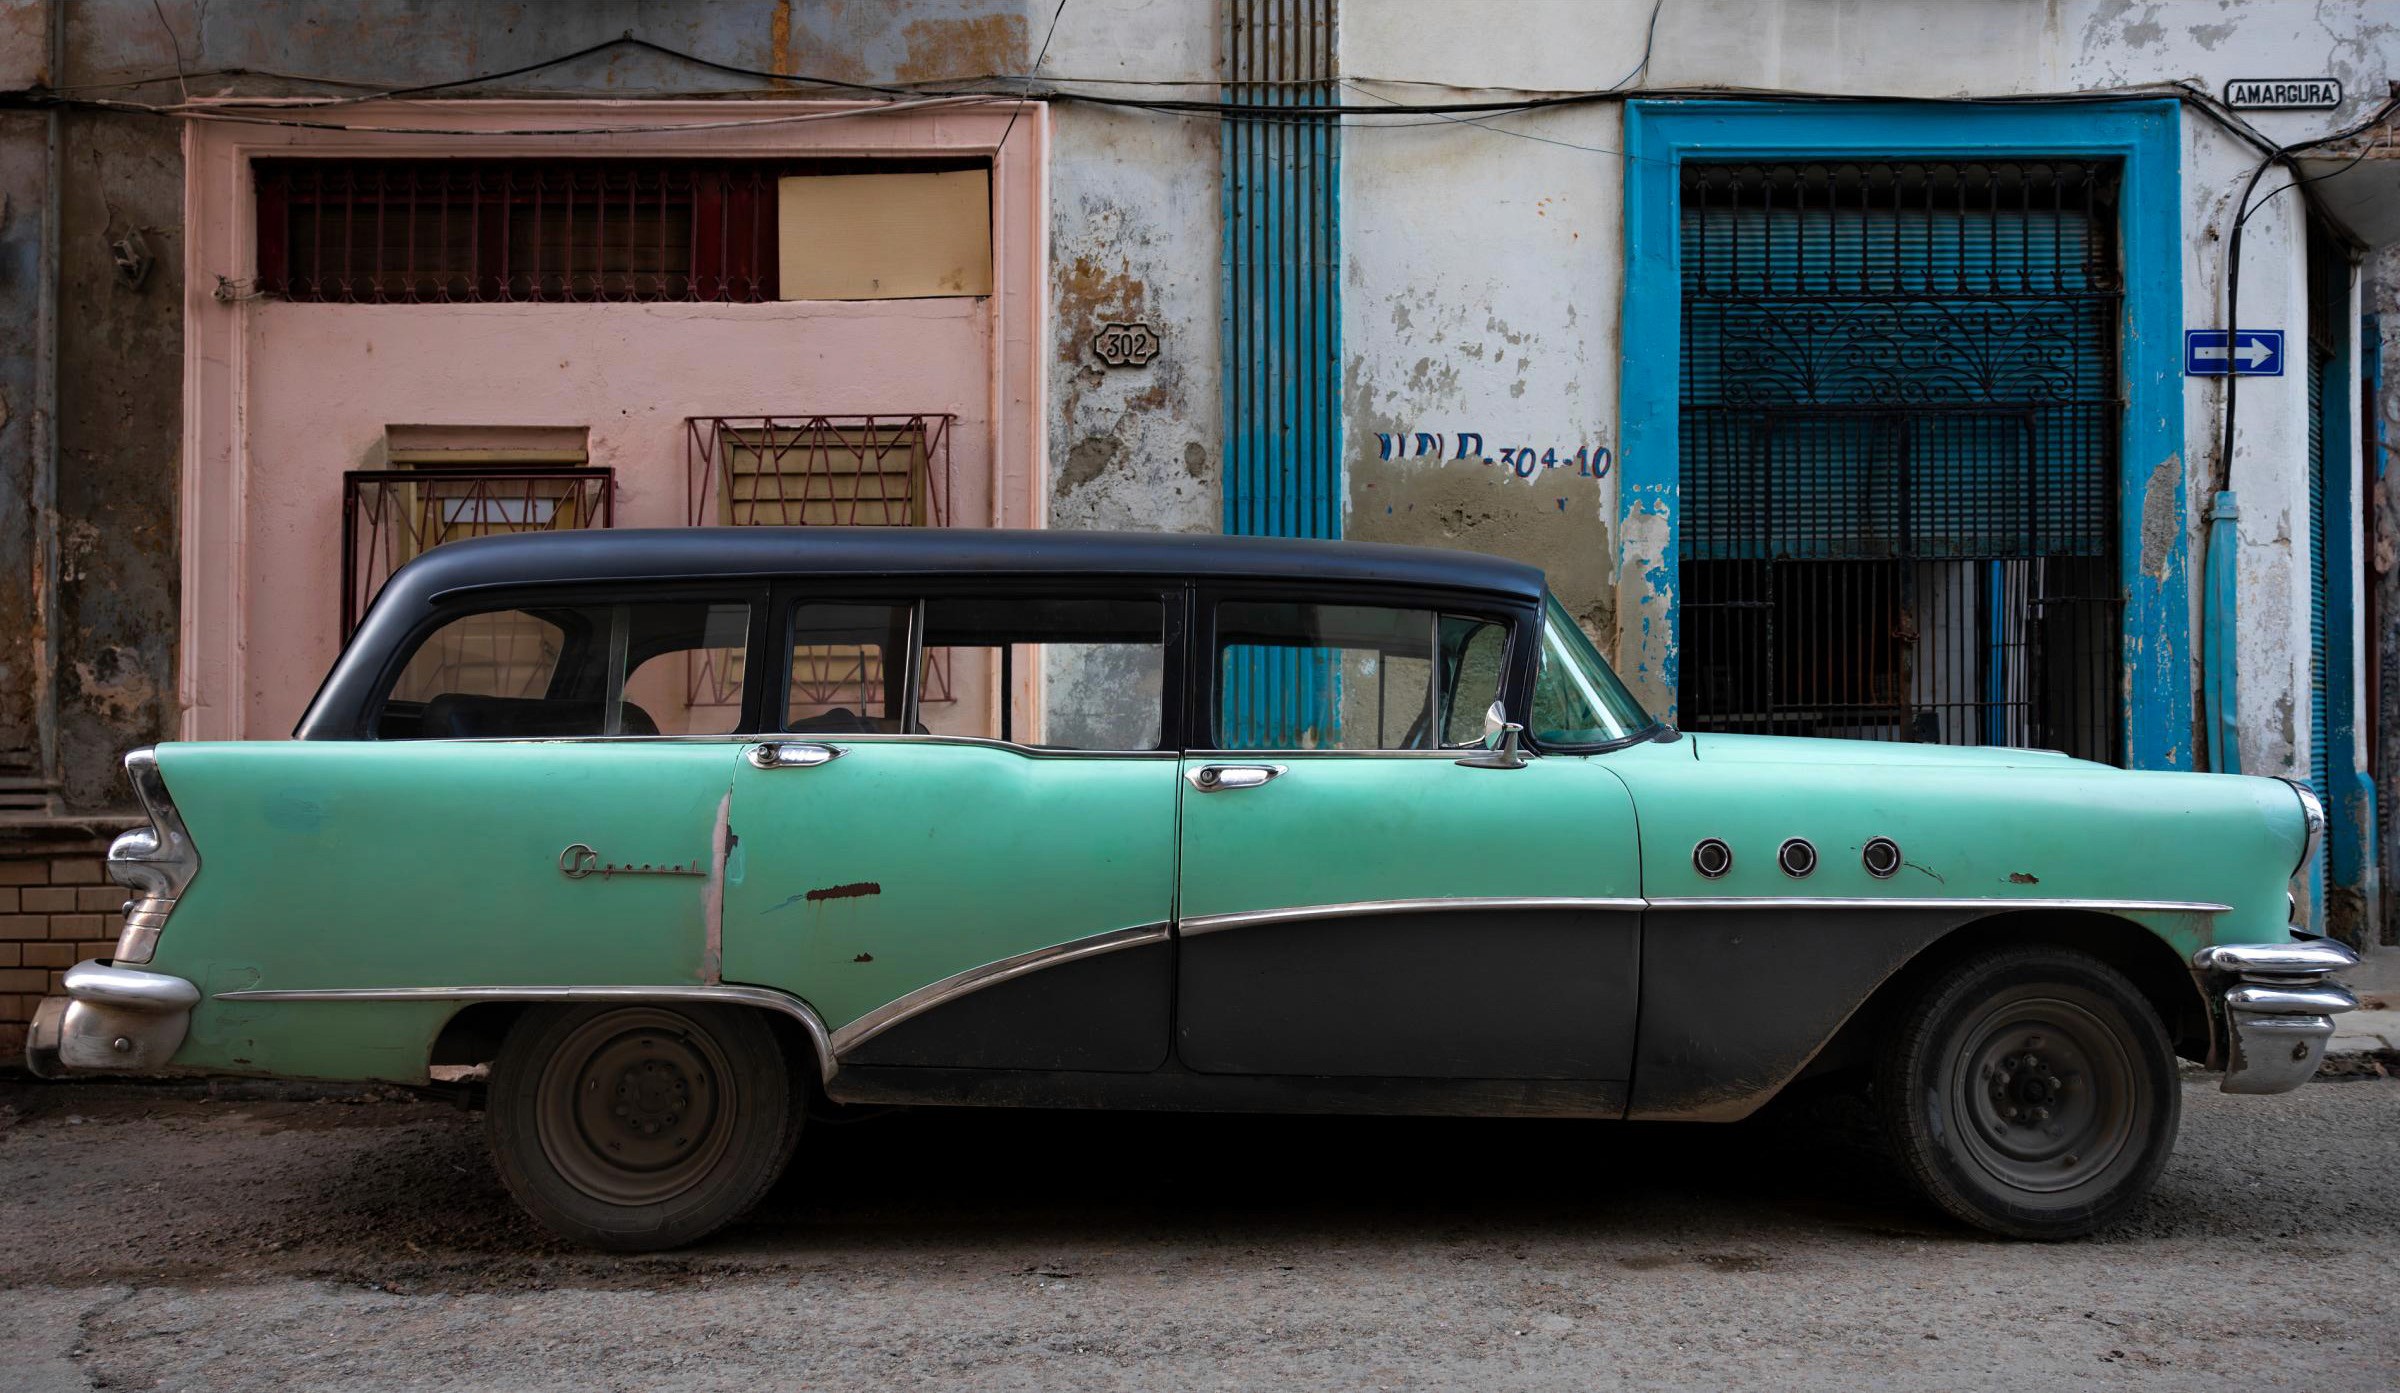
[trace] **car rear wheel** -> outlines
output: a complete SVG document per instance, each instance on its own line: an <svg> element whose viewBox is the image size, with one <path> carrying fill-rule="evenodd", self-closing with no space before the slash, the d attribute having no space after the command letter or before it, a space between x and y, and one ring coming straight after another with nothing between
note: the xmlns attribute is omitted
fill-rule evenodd
<svg viewBox="0 0 2400 1393"><path fill-rule="evenodd" d="M2089 955L2064 949L2025 946L1977 956L1944 972L1906 1009L1884 1042L1875 1080L1878 1110L1897 1157L1923 1193L1947 1213L1970 1224L2014 1238L2059 1239L2088 1233L2115 1218L2149 1189L2169 1156L2179 1123L2180 1091L2174 1053L2156 1011L2122 974Z"/></svg>
<svg viewBox="0 0 2400 1393"><path fill-rule="evenodd" d="M665 1249L692 1243L747 1213L780 1175L796 1141L803 1113L775 1033L753 1012L712 1006L645 1004L535 1008L515 1022L494 1061L486 1123L496 1167L516 1199L539 1222L564 1237L596 1247L627 1251Z"/></svg>

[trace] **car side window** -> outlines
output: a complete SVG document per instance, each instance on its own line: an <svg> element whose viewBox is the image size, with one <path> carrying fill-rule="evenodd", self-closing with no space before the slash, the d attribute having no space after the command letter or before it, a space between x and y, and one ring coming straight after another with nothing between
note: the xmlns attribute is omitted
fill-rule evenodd
<svg viewBox="0 0 2400 1393"><path fill-rule="evenodd" d="M1216 748L1231 750L1326 749L1370 751L1427 750L1479 744L1485 711L1500 696L1509 632L1502 622L1423 609L1241 600L1219 603L1215 619Z"/></svg>
<svg viewBox="0 0 2400 1393"><path fill-rule="evenodd" d="M1163 739L1166 661L1164 601L1155 596L1046 596L1001 594L884 601L804 601L792 607L792 682L784 729L792 733L953 735L1075 751L1149 751Z"/></svg>
<svg viewBox="0 0 2400 1393"><path fill-rule="evenodd" d="M738 728L741 706L740 685L751 607L745 602L701 599L529 606L463 613L438 625L418 644L387 695L375 728L379 739L537 738L722 734Z"/></svg>

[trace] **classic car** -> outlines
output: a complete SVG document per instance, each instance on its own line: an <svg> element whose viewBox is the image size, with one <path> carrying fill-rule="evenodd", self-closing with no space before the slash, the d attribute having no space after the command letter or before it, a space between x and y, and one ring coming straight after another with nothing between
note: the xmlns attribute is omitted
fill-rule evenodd
<svg viewBox="0 0 2400 1393"><path fill-rule="evenodd" d="M848 1104L930 1104L1739 1120L1803 1077L1862 1082L1913 1182L1956 1219L2010 1236L2073 1236L2117 1217L2159 1174L2179 1126L2179 1056L2222 1070L2227 1092L2277 1093L2309 1079L2350 996L2331 978L2355 956L2293 926L2292 879L2316 848L2324 816L2306 787L2277 779L2119 770L2039 750L1681 733L1643 710L1532 567L1459 552L1271 538L803 528L556 533L459 541L396 571L286 742L162 743L125 759L149 823L117 840L108 864L131 892L115 957L72 968L30 1032L34 1070L248 1074L454 1088L484 1102L494 1164L526 1209L560 1235L619 1250L684 1245L740 1217L784 1169L807 1119Z"/></svg>

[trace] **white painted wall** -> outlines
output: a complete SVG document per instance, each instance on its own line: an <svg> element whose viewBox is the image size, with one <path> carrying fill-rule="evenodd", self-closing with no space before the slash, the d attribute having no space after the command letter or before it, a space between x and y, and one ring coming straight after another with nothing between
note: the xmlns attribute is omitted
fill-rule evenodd
<svg viewBox="0 0 2400 1393"><path fill-rule="evenodd" d="M1519 555L1550 568L1564 595L1603 638L1642 581L1615 575L1615 485L1544 471L1531 481L1454 460L1380 460L1378 434L1482 432L1485 444L1616 442L1616 365L1622 301L1622 123L1617 108L1597 105L1471 122L1357 118L1344 137L1349 535L1458 545ZM2258 113L2252 124L2284 143L2333 130L2373 110L2400 66L2400 6L2348 0L2311 5L2209 0L1755 0L1672 0L1660 10L1646 86L1778 89L1922 97L2096 91L2186 80L2214 94L2228 78L2337 75L2349 99L2339 112ZM1459 100L1491 95L1487 88L1585 89L1615 82L1640 60L1648 0L1533 0L1467 7L1442 0L1376 0L1344 7L1341 59L1362 100ZM2233 485L2241 495L2241 696L2244 767L2255 773L2306 768L2305 380L2296 372L2243 384ZM2197 327L2220 323L2229 210L2258 157L2252 148L2187 110L2184 144L2186 322ZM2294 353L2304 334L2301 200L2286 193L2248 223L2241 317L2245 326L2284 327ZM2213 487L2221 388L2195 379L2186 394L2186 474L2195 634L2205 511Z"/></svg>

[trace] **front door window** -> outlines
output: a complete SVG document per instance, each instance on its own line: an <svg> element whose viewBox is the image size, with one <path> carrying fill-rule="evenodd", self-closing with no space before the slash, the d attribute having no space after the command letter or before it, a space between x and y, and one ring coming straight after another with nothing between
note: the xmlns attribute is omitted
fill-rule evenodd
<svg viewBox="0 0 2400 1393"><path fill-rule="evenodd" d="M1218 693L1217 748L1229 750L1306 749L1369 751L1426 750L1479 744L1485 710L1500 697L1508 630L1502 623L1426 609L1269 601L1227 601L1217 609L1216 666Z"/></svg>

